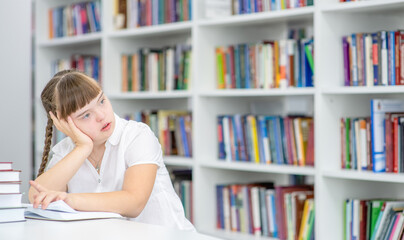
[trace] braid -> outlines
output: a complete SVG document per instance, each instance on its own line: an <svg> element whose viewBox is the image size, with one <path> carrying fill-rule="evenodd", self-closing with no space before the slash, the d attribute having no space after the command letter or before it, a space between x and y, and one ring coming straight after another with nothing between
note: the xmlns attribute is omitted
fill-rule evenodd
<svg viewBox="0 0 404 240"><path fill-rule="evenodd" d="M51 145L53 132L53 123L52 119L48 116L48 120L46 128L45 139L45 144L43 153L42 160L39 171L38 172L38 177L43 173L45 169L48 162L48 159Z"/></svg>

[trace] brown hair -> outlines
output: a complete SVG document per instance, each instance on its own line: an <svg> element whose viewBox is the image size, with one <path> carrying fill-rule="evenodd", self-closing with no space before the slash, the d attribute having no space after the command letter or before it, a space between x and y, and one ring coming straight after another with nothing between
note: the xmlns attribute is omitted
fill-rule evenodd
<svg viewBox="0 0 404 240"><path fill-rule="evenodd" d="M41 94L41 100L48 117L45 136L45 143L42 160L38 173L38 177L43 173L48 162L48 158L50 150L53 132L53 122L50 116L49 112L51 112L60 119L66 120L68 116L86 105L99 95L101 88L95 80L80 72L74 69L60 71L55 74L51 80L46 85Z"/></svg>

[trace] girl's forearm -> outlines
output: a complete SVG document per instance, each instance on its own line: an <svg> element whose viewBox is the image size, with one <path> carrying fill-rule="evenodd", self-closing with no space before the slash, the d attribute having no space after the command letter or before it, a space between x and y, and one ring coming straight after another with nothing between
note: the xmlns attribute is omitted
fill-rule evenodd
<svg viewBox="0 0 404 240"><path fill-rule="evenodd" d="M118 213L126 217L134 218L138 216L142 211L146 204L147 199L142 199L134 194L130 192L126 191L117 191L113 192L93 193L72 193L68 194L66 201L71 207L79 211L94 211L113 212Z"/></svg>
<svg viewBox="0 0 404 240"><path fill-rule="evenodd" d="M90 153L91 153L91 149L83 147L76 147L73 151L68 154L54 166L50 169L37 178L35 181L50 190L59 191L66 191L67 184L70 180L76 173ZM33 195L38 191L31 187L29 191L29 199L32 203Z"/></svg>

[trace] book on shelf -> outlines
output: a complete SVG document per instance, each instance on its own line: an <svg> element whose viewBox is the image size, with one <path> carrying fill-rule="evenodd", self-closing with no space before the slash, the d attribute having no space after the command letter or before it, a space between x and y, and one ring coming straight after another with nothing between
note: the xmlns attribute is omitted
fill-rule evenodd
<svg viewBox="0 0 404 240"><path fill-rule="evenodd" d="M116 30L128 28L134 28L146 26L151 26L169 23L188 21L192 20L192 4L193 0L186 0L178 1L174 0L160 1L153 0L148 1L136 0L114 0L114 7L113 11L114 23L114 27Z"/></svg>
<svg viewBox="0 0 404 240"><path fill-rule="evenodd" d="M47 220L58 221L68 221L85 220L94 219L117 218L124 218L120 214L116 213L108 212L93 212L77 211L72 208L68 205L62 200L61 200L50 203L46 209L43 209L39 206L38 208L33 208L32 204L28 204L25 211L25 217L27 218Z"/></svg>
<svg viewBox="0 0 404 240"><path fill-rule="evenodd" d="M121 63L122 81L121 79L122 92L133 92L148 91L155 92L160 91L183 90L189 90L192 77L192 49L190 45L177 44L176 46L160 48L141 48L136 53L130 54L122 54L121 59Z"/></svg>
<svg viewBox="0 0 404 240"><path fill-rule="evenodd" d="M73 68L78 70L93 78L101 85L102 83L101 78L102 80L101 73L101 57L94 55L90 55L74 54L69 58L59 59L52 61L51 66L51 71L53 75L60 71Z"/></svg>
<svg viewBox="0 0 404 240"><path fill-rule="evenodd" d="M371 99L371 117L372 143L372 151L373 167L373 171L378 172L382 172L386 171L386 154L384 146L385 140L384 136L385 130L385 112L404 112L404 100L384 99Z"/></svg>
<svg viewBox="0 0 404 240"><path fill-rule="evenodd" d="M50 8L48 11L48 20L49 28L48 26L49 36L50 39L63 37L80 35L90 33L97 32L101 32L101 0L89 1L91 2L74 3L69 5Z"/></svg>
<svg viewBox="0 0 404 240"><path fill-rule="evenodd" d="M296 186L276 186L271 182L258 182L249 184L221 184L216 186L217 202L217 228L229 231L246 233L259 236L273 237L283 239L296 239L300 236L304 236L298 239L310 239L313 235L314 217L313 187L308 185Z"/></svg>
<svg viewBox="0 0 404 240"><path fill-rule="evenodd" d="M232 89L236 88L259 89L281 88L292 87L310 87L314 86L314 43L313 38L305 38L297 34L290 33L291 39L284 39L277 41L263 41L259 43L244 43L227 46L219 46L215 48L216 70L217 89ZM297 30L291 30L290 32L299 31Z"/></svg>
<svg viewBox="0 0 404 240"><path fill-rule="evenodd" d="M187 219L193 222L193 201L192 194L193 190L192 177L192 169L173 169L170 173L174 188L181 201L184 208L185 215Z"/></svg>
<svg viewBox="0 0 404 240"><path fill-rule="evenodd" d="M168 156L171 155L175 155L187 157L193 157L192 142L192 116L191 112L182 110L152 110L154 111L145 110L137 112L133 114L126 114L125 119L129 120L133 120L147 124L155 134L161 144L164 155Z"/></svg>
<svg viewBox="0 0 404 240"><path fill-rule="evenodd" d="M403 235L404 225L403 213L404 207L404 202L400 200L386 199L346 199L344 202L344 239L402 239Z"/></svg>
<svg viewBox="0 0 404 240"><path fill-rule="evenodd" d="M225 16L256 13L274 11L290 9L299 8L313 5L313 0L301 1L272 0L262 0L258 1L242 0L206 0L205 3L205 18L217 18Z"/></svg>
<svg viewBox="0 0 404 240"><path fill-rule="evenodd" d="M404 145L404 101L400 100L386 99L371 99L371 117L342 117L340 123L341 145L341 168L346 169L355 169L359 171L366 170L371 170L374 172L382 172L399 173L404 172L404 155L402 150Z"/></svg>
<svg viewBox="0 0 404 240"><path fill-rule="evenodd" d="M342 44L344 68L344 86L385 86L404 85L404 55L402 54L404 43L404 32L401 30L381 30L381 31L370 33L353 33L350 35L342 37Z"/></svg>
<svg viewBox="0 0 404 240"><path fill-rule="evenodd" d="M295 117L291 116L285 117L260 115L256 116L251 114L245 115L222 115L217 117L218 155L219 159L229 161L235 161L250 162L268 164L285 164L299 166L314 166L314 128L313 119L309 117Z"/></svg>

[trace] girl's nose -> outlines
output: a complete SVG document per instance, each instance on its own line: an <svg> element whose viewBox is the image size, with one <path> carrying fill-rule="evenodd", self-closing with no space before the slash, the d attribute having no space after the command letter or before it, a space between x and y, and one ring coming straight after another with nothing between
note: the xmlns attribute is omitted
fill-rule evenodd
<svg viewBox="0 0 404 240"><path fill-rule="evenodd" d="M104 120L105 116L105 114L102 110L98 110L96 114L96 120L99 122L103 120Z"/></svg>

